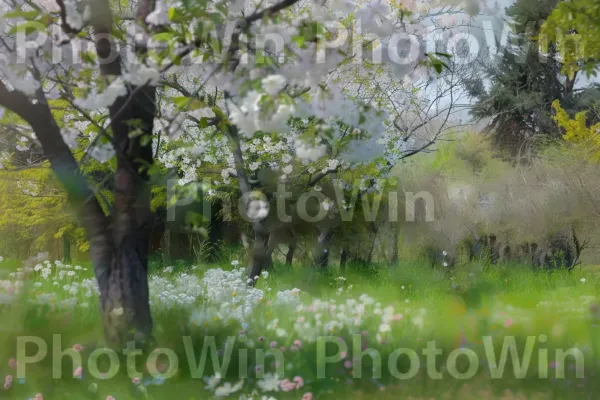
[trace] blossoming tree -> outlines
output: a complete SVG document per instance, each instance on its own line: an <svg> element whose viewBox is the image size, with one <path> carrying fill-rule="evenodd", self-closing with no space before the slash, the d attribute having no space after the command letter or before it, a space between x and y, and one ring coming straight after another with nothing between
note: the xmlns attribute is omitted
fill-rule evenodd
<svg viewBox="0 0 600 400"><path fill-rule="evenodd" d="M348 78L387 65L399 80L414 74L418 67L442 70L444 55L426 54L404 35L414 28L410 19L423 19L436 3L410 1L392 6L382 0L356 4L350 1L312 2L293 0L258 2L186 0L177 2L141 0L113 5L107 0L75 1L4 0L0 69L0 104L5 110L4 123L30 127L34 138L68 195L69 200L88 236L91 257L99 287L106 337L113 344L148 339L152 329L147 278L149 243L153 219L151 208L152 184L160 173L157 158L167 164L180 138L185 135L190 154L210 154L222 167L221 180L234 179L251 220L254 238L248 276L257 275L270 261L270 231L263 218L264 204L252 197L258 187L255 177L267 164L280 180L300 180L310 187L343 168L372 162L383 154L395 154L396 161L423 148L413 147L398 123L398 115L389 116L390 99L383 108L382 103L366 97L382 80L366 82ZM110 165L114 183L86 172L90 157ZM385 51L389 57L366 66L363 53L378 57ZM109 186L113 197L108 201L99 194ZM342 29L334 21L350 22L352 29ZM267 37L276 47L264 46ZM345 34L352 35L352 41L342 40ZM352 20L360 21L362 26L351 25Z"/></svg>

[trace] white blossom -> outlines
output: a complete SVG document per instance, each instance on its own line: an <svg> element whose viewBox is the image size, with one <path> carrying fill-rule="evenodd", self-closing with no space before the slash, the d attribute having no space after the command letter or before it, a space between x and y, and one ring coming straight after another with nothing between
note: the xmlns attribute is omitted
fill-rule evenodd
<svg viewBox="0 0 600 400"><path fill-rule="evenodd" d="M200 120L203 118L215 118L216 116L214 112L211 108L207 107L203 108L202 108L191 111L188 112L188 115L198 120Z"/></svg>
<svg viewBox="0 0 600 400"><path fill-rule="evenodd" d="M89 94L87 98L79 98L75 99L74 103L76 106L85 110L97 110L102 108L106 108L113 104L118 98L127 94L127 89L122 79L115 79L102 93L98 93L94 90Z"/></svg>
<svg viewBox="0 0 600 400"><path fill-rule="evenodd" d="M266 93L272 96L277 95L280 91L284 89L287 83L287 81L285 77L281 75L270 75L262 80L262 86Z"/></svg>

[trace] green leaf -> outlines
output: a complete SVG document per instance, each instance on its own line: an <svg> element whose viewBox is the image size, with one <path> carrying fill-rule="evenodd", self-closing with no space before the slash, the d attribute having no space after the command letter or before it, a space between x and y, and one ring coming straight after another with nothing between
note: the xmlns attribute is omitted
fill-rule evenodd
<svg viewBox="0 0 600 400"><path fill-rule="evenodd" d="M223 113L223 112L220 108L215 106L216 107L212 107L212 109L215 114L218 118L225 119L226 117L225 113Z"/></svg>
<svg viewBox="0 0 600 400"><path fill-rule="evenodd" d="M125 34L120 30L118 29L114 29L113 32L113 36L118 39L123 41L126 40Z"/></svg>
<svg viewBox="0 0 600 400"><path fill-rule="evenodd" d="M444 62L434 56L430 54L428 54L431 64L438 74L440 74L443 70L445 68L449 69L448 65Z"/></svg>
<svg viewBox="0 0 600 400"><path fill-rule="evenodd" d="M34 32L43 30L47 27L40 22L36 21L27 21L12 27L9 31L9 35L25 32L27 35Z"/></svg>
<svg viewBox="0 0 600 400"><path fill-rule="evenodd" d="M160 42L158 41L168 42L174 39L175 35L171 32L162 32L152 36L153 41Z"/></svg>
<svg viewBox="0 0 600 400"><path fill-rule="evenodd" d="M205 103L200 100L183 96L178 97L173 97L172 99L174 103L179 109L184 110L193 110L205 107Z"/></svg>
<svg viewBox="0 0 600 400"><path fill-rule="evenodd" d="M173 7L171 7L168 12L168 17L170 21L175 22L184 22L187 20L187 16L183 13L181 9Z"/></svg>
<svg viewBox="0 0 600 400"><path fill-rule="evenodd" d="M210 13L209 16L211 21L212 21L218 26L222 24L223 22L223 16L219 13Z"/></svg>
<svg viewBox="0 0 600 400"><path fill-rule="evenodd" d="M151 135L150 135L144 135L140 137L140 142L141 146L146 146L151 143L152 137Z"/></svg>
<svg viewBox="0 0 600 400"><path fill-rule="evenodd" d="M204 217L201 213L190 211L189 210L186 214L185 221L186 224L194 226L198 226L202 225L204 221Z"/></svg>
<svg viewBox="0 0 600 400"><path fill-rule="evenodd" d="M87 63L94 64L95 64L96 60L96 56L95 52L90 51L86 51L81 53L82 60Z"/></svg>
<svg viewBox="0 0 600 400"><path fill-rule="evenodd" d="M214 52L218 54L220 54L222 50L221 46L221 42L216 37L212 37L211 40L211 47Z"/></svg>
<svg viewBox="0 0 600 400"><path fill-rule="evenodd" d="M299 48L303 46L305 42L305 37L301 35L293 38L293 39L295 43Z"/></svg>
<svg viewBox="0 0 600 400"><path fill-rule="evenodd" d="M452 55L447 53L435 52L434 54L438 56L439 56L450 59L453 57Z"/></svg>
<svg viewBox="0 0 600 400"><path fill-rule="evenodd" d="M2 16L7 19L16 18L23 18L27 19L32 20L39 16L40 15L40 11L36 10L30 11L25 11L19 10L21 11L12 11L7 13Z"/></svg>
<svg viewBox="0 0 600 400"><path fill-rule="evenodd" d="M181 97L173 97L172 99L175 105L179 108L183 108L187 107L191 99L187 97L183 96L179 96Z"/></svg>

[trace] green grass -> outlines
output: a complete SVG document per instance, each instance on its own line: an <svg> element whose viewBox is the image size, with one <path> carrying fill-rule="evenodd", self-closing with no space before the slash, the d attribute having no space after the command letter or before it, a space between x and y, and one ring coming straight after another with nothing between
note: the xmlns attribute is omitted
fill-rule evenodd
<svg viewBox="0 0 600 400"><path fill-rule="evenodd" d="M118 400L133 398L162 398L201 399L214 397L201 378L214 375L210 360L201 376L193 377L182 337L190 336L194 354L198 359L207 337L214 336L221 351L229 335L235 338L233 356L222 382L238 383L243 359L239 350L246 349L248 374L241 389L231 398L272 396L278 399L299 399L309 391L316 398L496 398L500 399L581 397L595 399L600 392L600 383L595 377L599 371L596 359L600 346L596 301L600 280L594 268L581 268L574 271L536 272L523 265L468 265L452 270L433 269L417 263L402 263L398 266L350 267L342 280L334 268L325 273L298 266L291 269L278 264L256 287L264 293L244 322L227 319L237 309L222 306L223 302L236 304L245 293L228 293L228 282L219 282L224 297L218 303L202 295L190 305L166 308L168 300L153 299L156 347L171 349L179 360L177 374L163 382L151 379L147 370L143 379L147 385L134 386L123 364L116 377L106 380L92 374L85 361L94 348L102 347L102 327L95 295L88 297L82 288L70 294L63 287L93 277L91 267L85 264L72 276L64 276L57 286L51 278L60 274L56 267L45 281L34 271L24 280L25 285L11 305L1 306L0 355L0 376L16 373L8 365L8 360L17 354L17 337L38 336L48 343L48 356L39 362L28 366L24 383L15 379L10 390L0 389L0 398L28 399L41 392L45 399L107 398L110 394ZM304 386L296 391L261 393L256 375L257 349L267 350L273 340L285 348L285 378L303 377ZM514 336L519 352L523 352L527 339L536 339L531 365L523 379L515 376L509 363L502 380L490 377L483 337L492 336L497 358L504 338ZM424 356L420 361L421 366L411 379L399 380L389 370L386 363L395 350L406 347L420 353L432 339L443 354L436 358L436 370L442 371L442 379L433 379L428 375ZM160 276L174 283L174 287L159 286L167 298L192 289L194 276L201 277L214 266L175 265L172 272L165 272L157 262L152 268L152 276ZM579 348L585 358L584 379L577 378L574 359L566 357L564 378L552 379L559 366L549 367L549 379L539 378L538 367L547 365L539 357L541 349L547 351L550 365L555 361L555 349ZM347 359L327 364L325 378L317 377L317 343L312 340L325 335L343 339L348 345ZM75 367L66 357L60 368L63 379L52 379L52 336L61 334L62 349L82 343L83 378L72 378ZM471 350L481 362L475 375L465 380L455 379L442 367L452 351L461 347ZM383 360L381 376L373 380L371 357L367 356L349 368L345 363L355 357L352 347L353 334L360 334L359 343L378 352ZM276 292L299 288L301 308L278 305ZM344 319L366 303L363 294L372 298L358 325ZM390 322L390 332L380 332L386 307L392 307L397 319ZM0 268L5 274L19 269L17 261L3 261ZM198 324L191 324L190 314L203 309L207 317ZM411 366L406 355L397 361L399 372L408 372ZM54 292L56 297L40 306L27 303ZM457 357L458 373L468 370L467 355ZM351 371L362 364L363 377L354 379ZM76 306L66 309L59 304L70 299ZM302 341L299 351L290 351L296 339ZM326 349L329 356L338 346L328 342ZM274 373L274 366L266 362L260 368ZM146 354L138 359L139 370L143 371ZM36 346L29 346L27 355L35 354ZM318 308L327 301L321 310L313 311L310 306ZM343 325L331 325L333 321L344 321ZM228 264L223 270L234 269Z"/></svg>

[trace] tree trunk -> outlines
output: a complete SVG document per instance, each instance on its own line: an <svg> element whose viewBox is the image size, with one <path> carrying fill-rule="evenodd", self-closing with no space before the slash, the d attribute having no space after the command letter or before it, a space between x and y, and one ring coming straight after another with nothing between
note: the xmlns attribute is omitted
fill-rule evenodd
<svg viewBox="0 0 600 400"><path fill-rule="evenodd" d="M399 259L399 243L401 226L400 223L396 222L396 225L392 231L393 231L392 244L392 256L390 262L390 263L392 267L396 267L398 265Z"/></svg>
<svg viewBox="0 0 600 400"><path fill-rule="evenodd" d="M143 340L150 338L152 326L149 305L147 274L149 244L153 220L150 207L151 192L148 183L148 171L153 162L152 139L154 117L156 113L155 88L148 86L128 87L127 95L119 97L109 108L110 124L106 131L112 132L112 144L116 152L117 164L115 175L114 213L110 219L105 215L95 193L64 140L44 93L41 89L36 92L35 103L18 91L9 91L0 81L0 104L19 115L31 125L55 174L68 194L69 203L74 209L86 231L90 246L90 254L99 288L106 339L110 345L121 346L132 339ZM90 3L95 45L99 59L107 62L100 62L100 73L104 76L120 76L122 63L116 44L111 38L113 23L109 2L105 0L96 0ZM140 0L136 20L143 22L152 7L148 0Z"/></svg>
<svg viewBox="0 0 600 400"><path fill-rule="evenodd" d="M254 234L254 241L251 252L250 259L247 269L247 276L251 285L254 285L256 281L255 277L260 276L262 271L272 266L272 256L271 258L272 249L270 245L270 234L264 220L252 221L252 227ZM232 150L238 183L242 195L248 194L253 190L249 180L246 172L239 134L235 126L229 124L227 134ZM225 92L225 99L229 98L229 93Z"/></svg>
<svg viewBox="0 0 600 400"><path fill-rule="evenodd" d="M345 275L346 270L346 266L348 258L348 253L346 249L347 248L344 248L341 253L340 260L340 273L341 275Z"/></svg>
<svg viewBox="0 0 600 400"><path fill-rule="evenodd" d="M113 137L113 144L117 153L117 164L115 190L115 216L106 217L95 195L79 168L72 154L62 139L61 133L46 103L42 101L33 106L36 117L28 120L40 141L53 170L67 191L69 200L86 231L90 245L90 254L99 289L106 339L110 345L121 346L131 340L143 340L150 337L152 326L149 305L147 274L149 243L152 230L152 217L150 207L151 192L147 183L148 175L142 171L142 165L152 163L152 143L142 146L139 139L129 138L128 120L143 120L142 128L144 132L151 132L153 119L153 89L139 91L143 99L133 95L125 107L126 98L119 99L111 109ZM122 108L120 115L115 117L116 110Z"/></svg>
<svg viewBox="0 0 600 400"><path fill-rule="evenodd" d="M269 243L270 235L262 223L258 223L259 227L255 226L255 235L254 242L252 246L251 257L247 270L247 276L253 286L255 284L256 280L264 270L270 268L272 262L271 253L269 247Z"/></svg>
<svg viewBox="0 0 600 400"><path fill-rule="evenodd" d="M315 248L313 254L313 262L315 267L322 269L326 269L328 266L331 240L333 236L333 228L327 227L322 230L319 234Z"/></svg>
<svg viewBox="0 0 600 400"><path fill-rule="evenodd" d="M293 263L293 259L296 248L296 245L297 244L293 243L289 245L288 251L286 255L286 263L285 261L286 266L287 266L291 267Z"/></svg>
<svg viewBox="0 0 600 400"><path fill-rule="evenodd" d="M63 244L63 261L68 264L72 262L71 255L71 244L69 238L65 235L64 234L62 238Z"/></svg>
<svg viewBox="0 0 600 400"><path fill-rule="evenodd" d="M377 236L379 229L374 223L371 230L373 237L367 258L367 263L370 264L372 263L373 256L377 238Z"/></svg>
<svg viewBox="0 0 600 400"><path fill-rule="evenodd" d="M163 258L165 262L170 263L177 261L191 262L193 258L193 254L191 246L192 240L191 235L186 232L182 232L176 229L171 228L167 228L164 233L163 248Z"/></svg>
<svg viewBox="0 0 600 400"><path fill-rule="evenodd" d="M151 139L144 143L140 140L143 135L130 137L131 121L137 121L139 129L151 138L155 109L155 88L147 86L131 89L131 96L119 98L109 109L112 118L113 144L117 154L117 163L115 189L115 213L112 232L114 240L114 250L106 285L100 287L105 333L108 343L123 344L131 340L142 341L150 338L152 329L152 320L150 314L147 273L150 238L154 219L150 208L151 194L147 167L153 163L152 143Z"/></svg>
<svg viewBox="0 0 600 400"><path fill-rule="evenodd" d="M147 238L146 232L140 232L138 237L130 236L122 242L113 259L107 283L102 289L100 298L106 339L108 343L117 345L126 343L132 340L143 342L151 337L152 321L149 303L149 292L147 276L148 258L144 243Z"/></svg>

